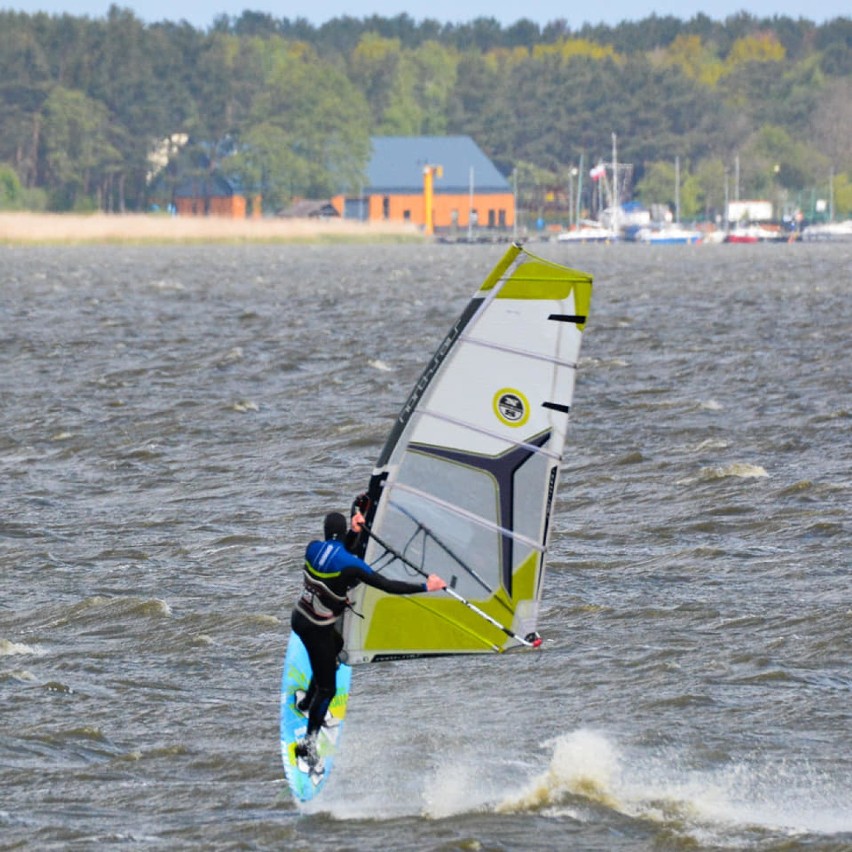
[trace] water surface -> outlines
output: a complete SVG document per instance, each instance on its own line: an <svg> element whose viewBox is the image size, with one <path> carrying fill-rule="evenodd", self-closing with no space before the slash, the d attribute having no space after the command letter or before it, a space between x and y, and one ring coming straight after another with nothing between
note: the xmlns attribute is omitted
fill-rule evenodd
<svg viewBox="0 0 852 852"><path fill-rule="evenodd" d="M314 806L300 811L285 790L277 744L278 680L305 542L319 533L322 517L363 489L393 418L435 346L504 249L495 246L5 248L0 255L0 563L4 592L0 609L0 847L274 849L848 849L852 843L850 505L850 248L840 245L649 247L536 244L532 250L596 276L553 535L541 629L546 641L541 654L392 663L357 668L343 747L330 783Z"/></svg>

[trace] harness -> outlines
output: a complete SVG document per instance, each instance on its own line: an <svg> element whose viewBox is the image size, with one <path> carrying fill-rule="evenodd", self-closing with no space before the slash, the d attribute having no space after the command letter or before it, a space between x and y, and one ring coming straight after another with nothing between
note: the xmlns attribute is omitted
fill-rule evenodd
<svg viewBox="0 0 852 852"><path fill-rule="evenodd" d="M332 590L328 584L341 576L341 570L322 571L321 569L334 554L337 548L327 545L321 550L316 567L306 558L303 573L304 587L297 603L297 608L312 622L321 626L332 624L337 621L350 604L345 594L341 595Z"/></svg>

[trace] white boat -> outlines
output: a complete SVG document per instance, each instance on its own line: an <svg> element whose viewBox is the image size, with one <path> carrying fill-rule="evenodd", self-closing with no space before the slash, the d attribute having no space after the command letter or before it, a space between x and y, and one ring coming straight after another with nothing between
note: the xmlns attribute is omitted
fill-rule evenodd
<svg viewBox="0 0 852 852"><path fill-rule="evenodd" d="M634 241L649 244L696 244L702 242L702 232L697 230L684 228L676 225L665 225L661 227L642 227L635 232Z"/></svg>
<svg viewBox="0 0 852 852"><path fill-rule="evenodd" d="M670 212L666 208L666 217L664 221L633 229L632 238L635 242L660 245L689 244L694 244L702 242L702 232L681 226L680 221L680 157L675 157L675 217L672 223Z"/></svg>
<svg viewBox="0 0 852 852"><path fill-rule="evenodd" d="M580 243L610 243L623 240L623 230L628 219L620 200L620 183L627 181L632 171L632 164L619 164L617 158L616 134L612 133L612 163L601 162L590 171L590 176L597 184L599 218L594 220L588 219L581 220L578 226L558 234L556 238L557 242Z"/></svg>
<svg viewBox="0 0 852 852"><path fill-rule="evenodd" d="M815 241L847 241L852 240L852 220L847 220L843 222L832 222L821 224L810 225L804 228L802 235L802 240L810 242Z"/></svg>
<svg viewBox="0 0 852 852"><path fill-rule="evenodd" d="M585 220L578 227L559 233L556 237L556 241L574 243L609 243L617 240L620 236L614 229L606 227L597 221Z"/></svg>
<svg viewBox="0 0 852 852"><path fill-rule="evenodd" d="M729 243L743 243L750 244L762 242L794 242L797 238L797 233L785 231L775 228L768 228L757 224L737 226L726 235L724 242Z"/></svg>

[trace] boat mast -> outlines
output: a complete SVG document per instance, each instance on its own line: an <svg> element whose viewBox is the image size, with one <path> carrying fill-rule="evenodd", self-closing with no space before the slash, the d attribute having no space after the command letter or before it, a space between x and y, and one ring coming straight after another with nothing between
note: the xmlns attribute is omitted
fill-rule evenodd
<svg viewBox="0 0 852 852"><path fill-rule="evenodd" d="M612 132L612 151L613 173L613 203L612 226L613 232L617 233L619 226L619 202L618 179L617 150L616 133Z"/></svg>
<svg viewBox="0 0 852 852"><path fill-rule="evenodd" d="M829 221L833 224L835 215L834 204L834 174L833 165L831 166L829 176Z"/></svg>
<svg viewBox="0 0 852 852"><path fill-rule="evenodd" d="M575 219L578 229L580 225L581 200L583 176L584 160L584 154L580 153L578 181L577 187L576 210L576 217Z"/></svg>

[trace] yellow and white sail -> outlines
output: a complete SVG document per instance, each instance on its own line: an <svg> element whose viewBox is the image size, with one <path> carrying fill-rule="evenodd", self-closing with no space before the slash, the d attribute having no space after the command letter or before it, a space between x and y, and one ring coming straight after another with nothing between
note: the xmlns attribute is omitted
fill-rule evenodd
<svg viewBox="0 0 852 852"><path fill-rule="evenodd" d="M348 663L421 655L475 653L510 650L537 628L550 521L565 444L581 340L591 301L592 279L590 275L536 257L514 244L479 288L430 361L399 414L371 478L367 521L375 535L367 545L365 559L387 576L411 580L420 572L440 574L454 592L395 597L361 585L343 622L344 656Z"/></svg>

